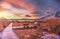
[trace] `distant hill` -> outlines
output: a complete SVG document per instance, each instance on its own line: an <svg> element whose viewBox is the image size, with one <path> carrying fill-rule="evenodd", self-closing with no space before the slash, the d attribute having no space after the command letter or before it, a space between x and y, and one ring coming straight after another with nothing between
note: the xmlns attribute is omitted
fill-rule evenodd
<svg viewBox="0 0 60 39"><path fill-rule="evenodd" d="M55 17L56 17L60 18L60 11L58 12L56 12Z"/></svg>

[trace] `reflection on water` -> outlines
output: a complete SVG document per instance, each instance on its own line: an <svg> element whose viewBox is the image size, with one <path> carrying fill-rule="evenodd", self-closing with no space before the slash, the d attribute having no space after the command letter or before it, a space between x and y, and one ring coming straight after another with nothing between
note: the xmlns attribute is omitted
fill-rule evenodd
<svg viewBox="0 0 60 39"><path fill-rule="evenodd" d="M6 27L2 33L2 39L19 39L13 31L12 28L12 23L11 23L7 26L9 27Z"/></svg>

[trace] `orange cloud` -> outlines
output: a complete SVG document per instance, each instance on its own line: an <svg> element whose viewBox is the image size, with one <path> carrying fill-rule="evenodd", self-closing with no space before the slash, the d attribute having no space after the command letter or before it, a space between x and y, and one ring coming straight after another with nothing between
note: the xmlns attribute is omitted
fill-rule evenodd
<svg viewBox="0 0 60 39"><path fill-rule="evenodd" d="M33 11L28 14L26 14L34 18L35 17L40 17L38 16L34 13L33 12L38 8L34 7L36 6L30 5L24 0L6 0L4 1L9 3L9 4L17 6L21 8L26 9L30 11ZM13 15L20 16L20 14L19 14L15 14ZM25 14L21 14L23 15ZM24 16L24 17L25 17L26 16Z"/></svg>
<svg viewBox="0 0 60 39"><path fill-rule="evenodd" d="M26 0L5 0L8 2L12 4L20 7L21 8L23 8L31 11L35 11L37 9L32 5L28 5L30 4L26 3Z"/></svg>

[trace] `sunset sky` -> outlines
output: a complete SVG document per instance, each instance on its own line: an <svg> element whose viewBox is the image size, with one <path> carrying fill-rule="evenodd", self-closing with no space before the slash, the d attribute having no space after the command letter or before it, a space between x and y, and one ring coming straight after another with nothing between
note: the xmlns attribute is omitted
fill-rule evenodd
<svg viewBox="0 0 60 39"><path fill-rule="evenodd" d="M25 14L29 13L27 14L35 14L39 16L43 16L48 14L55 13L58 11L60 11L60 0L0 0L0 8L3 8L11 10L11 12L18 12L18 14L23 11L23 13L24 15L24 12L28 12L26 13ZM51 13L48 13L49 12Z"/></svg>

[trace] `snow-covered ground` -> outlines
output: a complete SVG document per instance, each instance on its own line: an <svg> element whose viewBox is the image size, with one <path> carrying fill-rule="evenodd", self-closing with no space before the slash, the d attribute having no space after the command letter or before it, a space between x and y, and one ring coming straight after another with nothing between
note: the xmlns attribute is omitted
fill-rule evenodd
<svg viewBox="0 0 60 39"><path fill-rule="evenodd" d="M19 39L15 33L13 32L12 27L12 23L11 23L7 26L9 27L7 27L3 30L4 31L0 33L0 38L3 39Z"/></svg>

